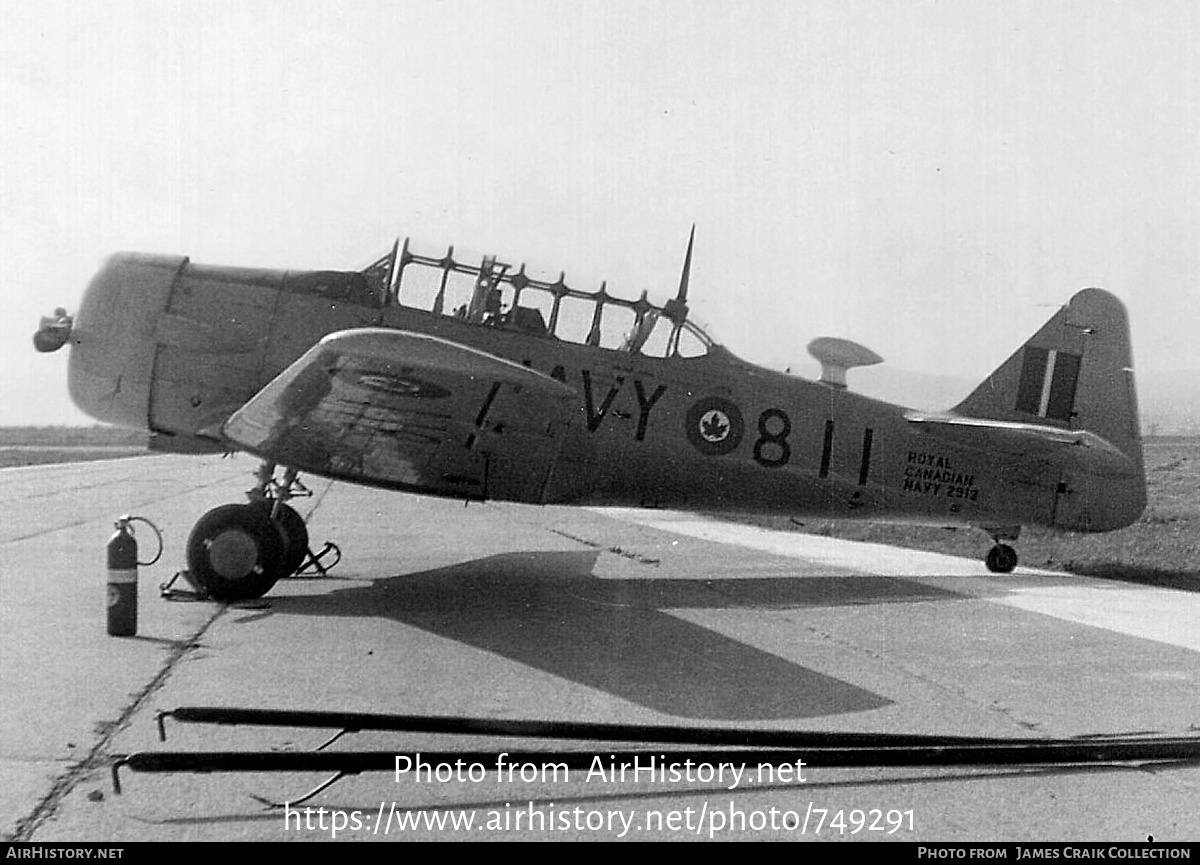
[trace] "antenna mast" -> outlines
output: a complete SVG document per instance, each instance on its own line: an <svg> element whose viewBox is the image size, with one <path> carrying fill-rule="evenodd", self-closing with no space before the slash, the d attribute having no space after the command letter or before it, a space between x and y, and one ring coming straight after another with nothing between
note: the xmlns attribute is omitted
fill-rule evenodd
<svg viewBox="0 0 1200 865"><path fill-rule="evenodd" d="M676 324L681 324L688 316L687 294L690 278L690 272L695 232L695 224L693 223L690 233L677 296L666 303L663 308L663 313Z"/></svg>

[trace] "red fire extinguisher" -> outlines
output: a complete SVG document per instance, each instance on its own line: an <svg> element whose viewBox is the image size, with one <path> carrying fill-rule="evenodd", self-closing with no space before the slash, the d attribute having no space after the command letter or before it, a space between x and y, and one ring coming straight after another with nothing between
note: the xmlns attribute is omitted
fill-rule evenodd
<svg viewBox="0 0 1200 865"><path fill-rule="evenodd" d="M153 524L141 517L126 515L117 519L114 524L116 530L109 540L106 548L107 556L107 633L114 636L131 636L137 633L137 565L149 565L157 561L162 552L161 535ZM159 542L158 554L149 562L139 562L137 544L131 524L135 521L143 521L154 530Z"/></svg>

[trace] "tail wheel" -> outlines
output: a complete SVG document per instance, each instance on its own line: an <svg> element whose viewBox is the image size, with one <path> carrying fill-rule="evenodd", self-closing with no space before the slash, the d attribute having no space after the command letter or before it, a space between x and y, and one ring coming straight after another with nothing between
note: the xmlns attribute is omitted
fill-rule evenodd
<svg viewBox="0 0 1200 865"><path fill-rule="evenodd" d="M1011 573L1015 568L1018 561L1018 554L1012 547L1004 544L997 544L988 553L985 560L987 568L993 573Z"/></svg>
<svg viewBox="0 0 1200 865"><path fill-rule="evenodd" d="M295 573L304 562L309 550L309 536L305 521L295 510L286 504L280 504L273 520L279 531L285 544L281 576L289 576ZM265 514L271 515L274 504L272 500L263 500L253 505L262 509Z"/></svg>
<svg viewBox="0 0 1200 865"><path fill-rule="evenodd" d="M253 599L264 595L284 573L287 549L282 532L270 519L260 506L230 504L208 511L195 525L187 541L187 561L192 576L214 599L226 601Z"/></svg>

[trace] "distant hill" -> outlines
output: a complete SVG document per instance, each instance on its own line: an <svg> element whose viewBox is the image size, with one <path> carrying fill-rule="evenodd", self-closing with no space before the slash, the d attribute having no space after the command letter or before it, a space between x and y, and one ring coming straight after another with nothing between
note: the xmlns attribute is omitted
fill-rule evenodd
<svg viewBox="0 0 1200 865"><path fill-rule="evenodd" d="M1143 433L1147 435L1200 435L1200 370L1137 373L1138 400ZM922 410L943 410L953 407L969 394L978 382L964 377L913 372L889 367L884 365L850 370L848 377L850 389L868 396ZM815 375L815 371L807 368L815 365L810 362L803 366L805 376ZM775 364L772 368L782 369L785 365Z"/></svg>
<svg viewBox="0 0 1200 865"><path fill-rule="evenodd" d="M1148 435L1200 435L1200 370L1137 373L1138 402L1143 434ZM853 370L849 374L850 387L863 394L919 409L930 410L945 409L959 403L978 383L961 377L923 374L887 368L883 366Z"/></svg>
<svg viewBox="0 0 1200 865"><path fill-rule="evenodd" d="M146 431L132 430L98 424L87 426L14 426L0 427L0 447L56 447L60 448L81 447L146 447L148 436Z"/></svg>
<svg viewBox="0 0 1200 865"><path fill-rule="evenodd" d="M1163 373L1139 374L1137 379L1140 415L1141 413L1144 433L1151 435L1200 435L1200 369Z"/></svg>
<svg viewBox="0 0 1200 865"><path fill-rule="evenodd" d="M951 408L965 398L978 383L969 379L955 376L918 373L888 367L884 365L851 370L848 374L848 382L851 390L879 399L921 410L943 410Z"/></svg>

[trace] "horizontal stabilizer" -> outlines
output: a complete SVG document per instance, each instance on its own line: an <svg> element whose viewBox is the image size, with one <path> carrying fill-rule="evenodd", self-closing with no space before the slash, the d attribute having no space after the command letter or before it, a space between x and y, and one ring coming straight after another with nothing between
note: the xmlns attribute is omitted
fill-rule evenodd
<svg viewBox="0 0 1200 865"><path fill-rule="evenodd" d="M539 372L482 351L431 336L387 329L354 329L331 334L302 356L228 419L222 434L238 446L281 464L331 477L440 495L539 502L566 430L578 406L575 390Z"/></svg>
<svg viewBox="0 0 1200 865"><path fill-rule="evenodd" d="M909 411L904 418L919 429L957 445L994 451L1007 451L1015 455L1048 457L1069 451L1071 458L1079 467L1100 475L1115 476L1140 475L1140 466L1120 449L1095 433L1037 424L966 417L950 414L931 414Z"/></svg>

